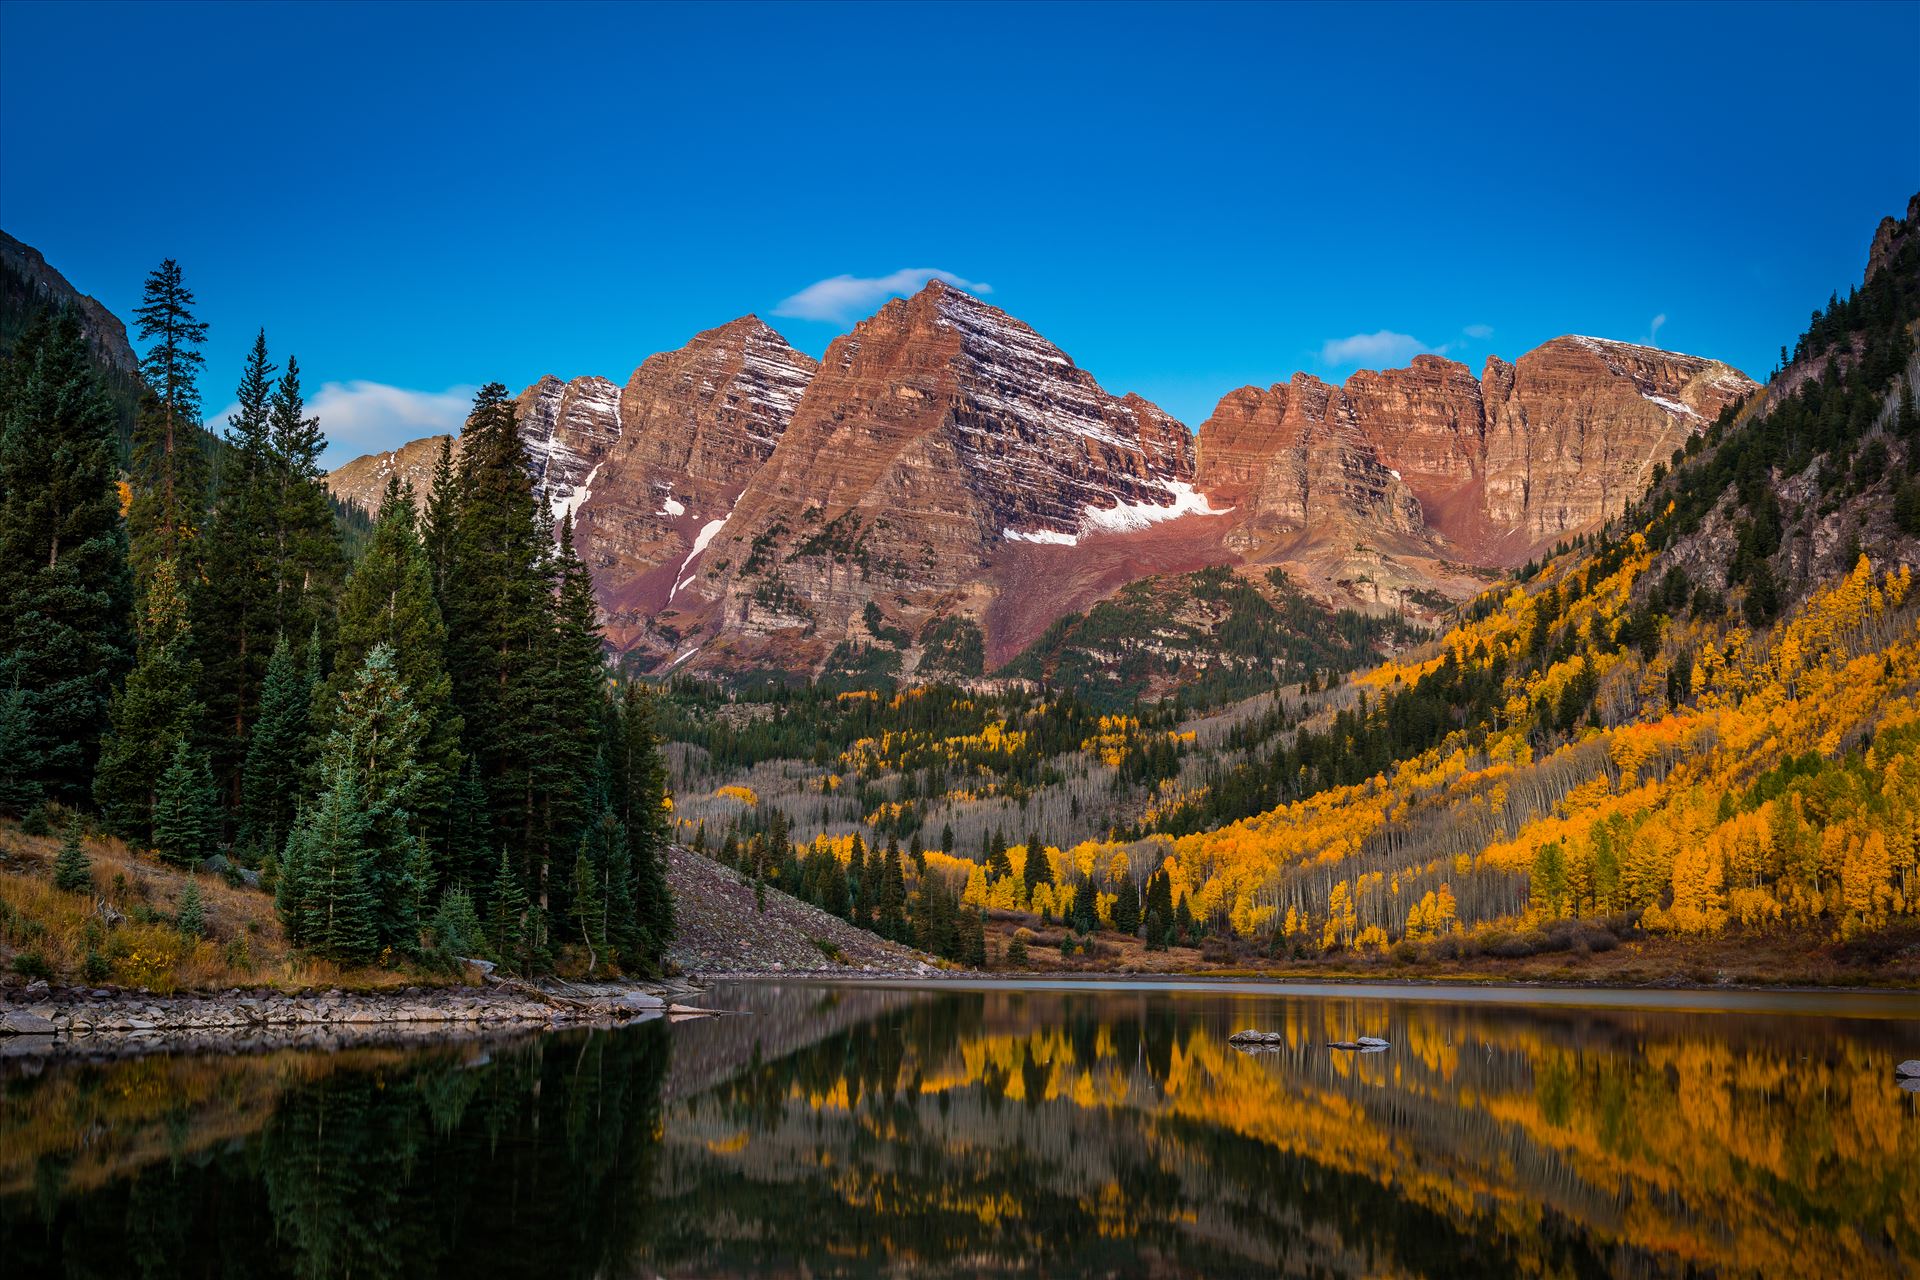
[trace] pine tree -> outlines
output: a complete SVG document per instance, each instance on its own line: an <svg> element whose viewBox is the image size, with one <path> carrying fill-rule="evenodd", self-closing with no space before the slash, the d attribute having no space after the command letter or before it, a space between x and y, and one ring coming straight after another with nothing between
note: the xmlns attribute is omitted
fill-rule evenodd
<svg viewBox="0 0 1920 1280"><path fill-rule="evenodd" d="M589 818L589 784L594 772L607 693L607 672L591 577L574 550L571 516L562 521L557 551L553 559L552 630L545 643L542 741L528 764L537 799L536 838L544 857L575 840Z"/></svg>
<svg viewBox="0 0 1920 1280"><path fill-rule="evenodd" d="M146 590L138 661L111 705L111 731L103 743L93 792L112 830L135 841L147 842L151 834L156 784L175 756L176 748L193 734L202 710L194 695L200 668L190 653L190 631L173 561L162 560L155 564Z"/></svg>
<svg viewBox="0 0 1920 1280"><path fill-rule="evenodd" d="M371 823L354 772L345 759L337 759L324 769L322 793L296 827L283 858L279 902L290 940L314 954L346 965L370 962L379 948L374 898L367 881Z"/></svg>
<svg viewBox="0 0 1920 1280"><path fill-rule="evenodd" d="M985 933L985 911L967 912L967 921L961 961L974 969L984 969L986 964Z"/></svg>
<svg viewBox="0 0 1920 1280"><path fill-rule="evenodd" d="M676 931L675 912L668 876L670 798L668 775L655 724L654 694L640 683L630 682L622 692L619 714L620 727L618 777L627 847L634 882L633 909L643 950L639 956L623 955L622 964L651 972L658 971Z"/></svg>
<svg viewBox="0 0 1920 1280"><path fill-rule="evenodd" d="M176 742L171 762L159 780L153 808L152 843L156 852L169 861L184 865L203 860L217 852L219 820L207 758L183 737Z"/></svg>
<svg viewBox="0 0 1920 1280"><path fill-rule="evenodd" d="M464 749L475 758L496 837L520 856L520 882L532 891L537 906L546 902L549 866L536 784L543 767L537 756L548 745L552 607L539 522L512 403L502 385L492 382L480 391L465 429L456 487L457 507L446 553L442 587L448 666L455 708L465 724Z"/></svg>
<svg viewBox="0 0 1920 1280"><path fill-rule="evenodd" d="M572 911L580 939L590 954L586 973L591 974L597 965L600 954L607 949L607 916L601 879L589 851L590 838L584 836L575 857L572 879Z"/></svg>
<svg viewBox="0 0 1920 1280"><path fill-rule="evenodd" d="M331 717L371 650L382 643L392 648L393 666L426 727L416 758L417 784L413 804L424 832L430 833L440 875L479 870L461 866L452 849L453 835L446 813L461 779L460 718L452 707L451 684L444 665L446 637L424 548L420 544L410 499L396 479L389 484L374 529L340 596L332 677L323 703Z"/></svg>
<svg viewBox="0 0 1920 1280"><path fill-rule="evenodd" d="M458 515L458 480L453 461L453 436L441 436L421 529L421 541L429 564L435 595L444 608L446 571L451 559L451 551Z"/></svg>
<svg viewBox="0 0 1920 1280"><path fill-rule="evenodd" d="M274 369L268 359L265 335L260 331L248 355L236 393L238 412L229 416L217 503L198 542L203 568L189 592L196 651L201 663L215 773L236 809L240 806L247 732L259 700L277 624L270 558L274 504L278 486L269 428L269 401Z"/></svg>
<svg viewBox="0 0 1920 1280"><path fill-rule="evenodd" d="M1097 888L1091 874L1081 878L1075 889L1072 910L1072 922L1075 930L1084 935L1092 933L1098 927Z"/></svg>
<svg viewBox="0 0 1920 1280"><path fill-rule="evenodd" d="M1038 885L1045 884L1051 886L1055 883L1053 871L1041 837L1034 835L1029 838L1023 874L1024 894L1030 902L1034 890Z"/></svg>
<svg viewBox="0 0 1920 1280"><path fill-rule="evenodd" d="M77 815L70 819L53 866L53 882L56 888L64 892L90 893L93 888L91 863L83 848L81 823Z"/></svg>
<svg viewBox="0 0 1920 1280"><path fill-rule="evenodd" d="M1005 840L1001 833L996 828L991 837L985 862L987 875L990 882L994 882L1011 875L1012 870Z"/></svg>
<svg viewBox="0 0 1920 1280"><path fill-rule="evenodd" d="M206 932L204 903L197 876L189 875L176 905L176 927L183 936L191 940L203 938Z"/></svg>
<svg viewBox="0 0 1920 1280"><path fill-rule="evenodd" d="M37 811L45 794L40 779L43 758L36 740L27 691L14 686L0 691L0 759L6 762L7 768L0 772L0 813L21 817Z"/></svg>
<svg viewBox="0 0 1920 1280"><path fill-rule="evenodd" d="M492 836L485 789L480 780L475 762L468 758L463 766L452 803L444 820L444 845L448 862L445 872L449 879L476 892L484 890L492 871Z"/></svg>
<svg viewBox="0 0 1920 1280"><path fill-rule="evenodd" d="M1112 910L1115 930L1130 936L1137 935L1140 924L1140 900L1138 890L1130 876L1123 876L1116 885L1116 899Z"/></svg>
<svg viewBox="0 0 1920 1280"><path fill-rule="evenodd" d="M366 819L364 879L372 904L374 931L379 944L409 952L416 949L421 912L432 888L430 867L425 861L417 824L416 798L420 782L416 760L427 729L396 670L392 647L377 643L361 663L353 684L342 693L337 721L322 752L322 772L327 777L351 776Z"/></svg>
<svg viewBox="0 0 1920 1280"><path fill-rule="evenodd" d="M304 672L297 667L285 636L279 637L268 665L260 699L259 715L248 741L239 820L239 836L242 847L275 853L283 848L292 824L305 775L311 695Z"/></svg>
<svg viewBox="0 0 1920 1280"><path fill-rule="evenodd" d="M19 706L0 713L20 718L6 729L10 801L0 797L0 805L24 813L28 791L71 805L89 796L102 736L108 727L111 692L131 664L130 608L132 588L115 486L114 415L71 306L37 322L21 336L0 383L0 601L0 688L19 695Z"/></svg>
<svg viewBox="0 0 1920 1280"><path fill-rule="evenodd" d="M1144 913L1146 942L1148 949L1164 950L1171 942L1174 922L1170 882L1165 872L1161 871L1153 874L1148 883Z"/></svg>
<svg viewBox="0 0 1920 1280"><path fill-rule="evenodd" d="M504 849L488 897L488 940L501 964L524 966L532 932L531 912L527 894L512 863Z"/></svg>
<svg viewBox="0 0 1920 1280"><path fill-rule="evenodd" d="M854 878L852 923L859 928L872 929L874 922L874 914L878 893L877 875L868 854L866 845L859 833L853 835L849 869Z"/></svg>
<svg viewBox="0 0 1920 1280"><path fill-rule="evenodd" d="M140 365L146 389L134 428L129 505L127 519L131 561L142 596L159 564L169 561L179 566L193 563L193 540L205 509L205 469L197 376L205 361L198 349L205 341L207 326L193 316L194 294L185 286L178 262L168 258L146 278L142 303L135 311L139 339L153 343Z"/></svg>
<svg viewBox="0 0 1920 1280"><path fill-rule="evenodd" d="M896 839L889 837L884 864L880 872L880 888L878 896L878 930L882 936L897 941L907 941L905 910L906 895L900 849Z"/></svg>
<svg viewBox="0 0 1920 1280"><path fill-rule="evenodd" d="M273 542L269 550L277 629L291 635L303 634L316 625L330 626L345 565L319 460L327 444L317 419L306 416L297 360L290 356L269 400L269 427L279 487L273 514Z"/></svg>
<svg viewBox="0 0 1920 1280"><path fill-rule="evenodd" d="M485 941L483 930L471 896L466 890L457 886L450 886L444 891L429 927L437 950L448 959L457 959L471 955L477 950L484 949Z"/></svg>

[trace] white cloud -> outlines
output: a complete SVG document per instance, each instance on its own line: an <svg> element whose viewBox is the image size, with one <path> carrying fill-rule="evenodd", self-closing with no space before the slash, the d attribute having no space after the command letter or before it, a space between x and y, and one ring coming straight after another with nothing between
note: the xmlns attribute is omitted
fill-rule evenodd
<svg viewBox="0 0 1920 1280"><path fill-rule="evenodd" d="M1404 364L1414 355L1427 352L1432 349L1413 336L1382 329L1370 334L1358 334L1326 342L1320 351L1321 360L1330 365L1356 364L1385 368Z"/></svg>
<svg viewBox="0 0 1920 1280"><path fill-rule="evenodd" d="M308 415L317 417L329 443L321 465L334 468L360 455L385 450L422 437L459 432L471 408L475 386L455 386L439 392L411 389L365 380L325 383L307 402ZM210 430L225 431L229 415L239 412L236 403L206 421Z"/></svg>
<svg viewBox="0 0 1920 1280"><path fill-rule="evenodd" d="M1665 313L1659 313L1651 320L1647 341L1650 346L1654 343L1661 328L1666 323L1668 318Z"/></svg>
<svg viewBox="0 0 1920 1280"><path fill-rule="evenodd" d="M1414 336L1383 329L1369 334L1357 334L1324 342L1319 354L1325 364L1336 366L1357 365L1370 368L1385 369L1403 366L1418 354L1444 355L1471 346L1471 340L1483 340L1492 336L1494 329L1484 323L1465 326L1454 340L1430 346Z"/></svg>
<svg viewBox="0 0 1920 1280"><path fill-rule="evenodd" d="M863 315L890 297L912 294L934 279L978 295L990 294L993 290L989 284L968 280L947 270L928 268L905 268L880 277L835 276L810 285L779 303L773 311L777 316L838 323L845 323Z"/></svg>

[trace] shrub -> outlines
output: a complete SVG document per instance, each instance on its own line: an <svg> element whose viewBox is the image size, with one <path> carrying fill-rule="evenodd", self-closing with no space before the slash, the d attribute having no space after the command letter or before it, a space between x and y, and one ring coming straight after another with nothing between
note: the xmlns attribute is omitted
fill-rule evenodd
<svg viewBox="0 0 1920 1280"><path fill-rule="evenodd" d="M86 981L97 985L108 980L111 973L111 963L97 950L89 949L83 962L82 973Z"/></svg>
<svg viewBox="0 0 1920 1280"><path fill-rule="evenodd" d="M1401 965L1409 965L1415 963L1419 958L1420 953L1418 945L1410 940L1402 939L1391 948L1390 955L1394 962Z"/></svg>
<svg viewBox="0 0 1920 1280"><path fill-rule="evenodd" d="M1008 966L1014 968L1025 968L1028 962L1028 950L1026 940L1016 933L1006 951L1005 958Z"/></svg>
<svg viewBox="0 0 1920 1280"><path fill-rule="evenodd" d="M52 968L44 956L36 950L22 952L15 957L13 964L14 971L30 981L38 979L43 980L50 980L53 976Z"/></svg>

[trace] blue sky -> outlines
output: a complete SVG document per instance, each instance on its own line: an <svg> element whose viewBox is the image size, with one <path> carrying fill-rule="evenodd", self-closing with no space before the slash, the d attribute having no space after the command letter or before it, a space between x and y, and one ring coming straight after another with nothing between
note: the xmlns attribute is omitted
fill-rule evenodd
<svg viewBox="0 0 1920 1280"><path fill-rule="evenodd" d="M1871 228L1920 186L1920 4L1769 6L939 7L96 6L9 1L0 7L0 222L125 318L161 257L179 258L211 324L206 402L225 405L253 328L265 324L276 356L296 351L342 459L458 419L467 387L495 378L517 389L542 373L626 375L644 356L750 310L817 355L851 320L931 270L981 285L1118 393L1136 389L1196 425L1225 390L1307 370L1332 378L1440 348L1475 367L1566 332L1596 333L1725 358L1762 377L1817 301L1859 277Z"/></svg>

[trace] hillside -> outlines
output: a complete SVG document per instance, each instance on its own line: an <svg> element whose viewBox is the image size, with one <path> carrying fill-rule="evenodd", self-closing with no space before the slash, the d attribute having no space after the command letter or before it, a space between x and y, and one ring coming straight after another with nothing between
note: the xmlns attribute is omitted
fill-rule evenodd
<svg viewBox="0 0 1920 1280"><path fill-rule="evenodd" d="M1044 917L1090 881L1104 923L1123 900L1160 900L1176 938L1212 938L1271 957L1406 952L1436 962L1470 951L1517 955L1577 945L1565 922L1592 921L1594 942L1639 931L1679 940L1733 937L1803 955L1836 942L1912 959L1920 934L1920 603L1911 586L1920 551L1920 359L1920 197L1876 235L1866 280L1822 310L1765 391L1726 406L1649 471L1650 493L1467 604L1457 626L1321 693L1255 700L1197 720L1111 717L1042 751L1029 736L1056 711L992 703L980 724L906 720L912 702L872 724L866 745L823 736L809 763L759 755L743 782L763 789L730 818L720 800L694 805L683 819L761 829L769 801L792 810L803 842L838 850L857 829L957 833L944 874L965 878L965 902ZM1113 622L1160 634L1145 594L1118 599ZM774 739L789 711L773 707L747 731ZM722 783L712 753L681 768ZM1029 874L1032 843L1046 863Z"/></svg>
<svg viewBox="0 0 1920 1280"><path fill-rule="evenodd" d="M674 896L677 932L667 958L679 971L701 975L752 972L806 973L857 970L891 973L927 971L926 955L886 940L777 889L765 891L763 905L752 886L735 872L685 847L675 847L670 854L669 873Z"/></svg>

